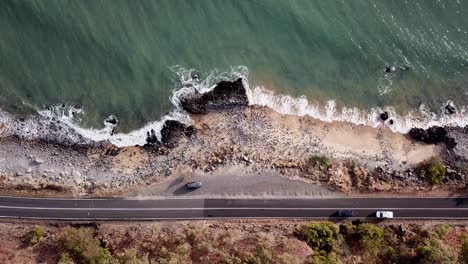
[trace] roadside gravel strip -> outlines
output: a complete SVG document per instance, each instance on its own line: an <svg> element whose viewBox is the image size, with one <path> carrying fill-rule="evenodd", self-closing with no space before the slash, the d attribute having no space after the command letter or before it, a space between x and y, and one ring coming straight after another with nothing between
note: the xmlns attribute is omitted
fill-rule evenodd
<svg viewBox="0 0 468 264"><path fill-rule="evenodd" d="M163 199L62 199L38 198L0 197L0 217L15 219L40 219L102 221L123 221L177 219L232 218L327 218L334 217L337 211L343 209L350 209L355 211L355 218L374 218L377 210L392 210L396 218L429 219L468 219L468 198L357 198L287 199L191 199L180 198L174 199L169 198Z"/></svg>

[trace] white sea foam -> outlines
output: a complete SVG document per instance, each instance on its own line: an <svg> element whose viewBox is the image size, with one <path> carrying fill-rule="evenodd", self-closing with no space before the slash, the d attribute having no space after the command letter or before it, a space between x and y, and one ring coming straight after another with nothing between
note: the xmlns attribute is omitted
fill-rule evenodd
<svg viewBox="0 0 468 264"><path fill-rule="evenodd" d="M305 96L296 97L292 97L288 95L276 95L271 91L263 87L255 87L249 91L248 95L250 104L266 106L280 113L285 114L303 116L307 115L326 122L339 121L344 121L356 124L377 127L381 125L385 125L395 132L407 133L413 127L426 128L433 126L464 126L468 125L467 107L463 106L455 113L451 115L444 114L444 106L454 102L449 101L442 106L439 113L431 112L424 104L420 106L418 110L411 111L405 115L398 114L394 107L389 106L380 108L376 107L369 110L364 110L354 107L346 107L338 108L334 100L327 101L324 106L316 104L310 103ZM380 118L380 114L385 111L389 113L389 119L383 124ZM393 124L389 123L392 119Z"/></svg>
<svg viewBox="0 0 468 264"><path fill-rule="evenodd" d="M152 129L156 130L156 135L160 140L160 131L165 120L177 120L186 124L192 124L188 114L180 108L180 99L189 94L196 92L204 93L209 91L219 82L223 80L234 80L242 77L246 89L250 105L257 105L266 106L280 113L301 116L307 115L326 122L343 121L375 127L385 125L395 132L407 133L413 127L427 128L434 125L444 126L468 126L467 107L459 107L456 113L451 115L443 114L445 105L441 106L440 113L431 112L425 105L421 105L418 109L410 112L403 116L397 113L393 107L373 108L369 110L365 110L352 107L337 107L335 100L329 100L324 105L311 103L305 96L293 97L286 95L278 95L264 87L250 87L248 81L248 69L242 66L233 68L228 71L214 71L201 76L196 70L175 66L173 70L177 77L172 95L170 100L173 105L173 110L158 121L149 122L144 126L128 133L113 133L114 125L108 122L104 122L104 127L100 129L87 129L79 126L79 118L85 114L84 110L75 106L57 105L38 110L39 115L21 122L6 112L0 110L0 123L4 124L0 129L0 136L17 135L26 139L42 138L84 143L92 141L102 141L107 140L119 147L138 145L144 145L146 141L146 133ZM383 124L380 119L380 114L386 110L389 114L389 119ZM395 121L390 125L390 120Z"/></svg>

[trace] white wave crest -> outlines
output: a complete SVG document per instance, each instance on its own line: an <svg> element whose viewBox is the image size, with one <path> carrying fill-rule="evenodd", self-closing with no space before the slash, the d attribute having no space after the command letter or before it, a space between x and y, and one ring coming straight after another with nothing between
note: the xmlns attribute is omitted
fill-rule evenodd
<svg viewBox="0 0 468 264"><path fill-rule="evenodd" d="M307 115L326 122L343 121L366 126L377 127L383 124L387 126L394 132L406 133L413 127L426 128L433 126L464 126L468 125L467 107L463 106L455 113L450 115L444 114L445 110L445 105L454 103L449 101L441 107L440 113L431 112L425 104L421 105L418 110L413 110L404 115L398 114L394 107L389 106L385 107L375 107L368 110L364 110L354 107L347 107L337 108L335 100L328 100L324 106L316 104L310 103L305 96L296 97L292 97L288 95L277 95L273 92L263 87L256 87L249 90L248 96L250 105L257 105L266 106L279 113L292 115L303 116ZM380 114L386 111L389 115L389 119L383 123L380 118Z"/></svg>
<svg viewBox="0 0 468 264"><path fill-rule="evenodd" d="M446 105L441 106L440 113L431 112L425 105L421 105L417 110L411 111L404 116L399 114L391 106L379 108L377 107L365 110L354 107L344 107L338 108L334 100L327 101L324 105L311 103L305 96L293 97L286 95L278 95L264 87L255 87L251 89L248 82L248 68L243 66L234 67L226 71L215 70L205 74L199 72L193 69L188 69L175 65L172 69L176 76L174 87L170 100L173 106L172 111L157 121L150 122L140 128L127 133L114 133L115 124L104 121L103 129L89 129L78 126L80 119L86 112L81 108L73 105L57 105L38 110L38 115L30 119L19 121L11 115L0 110L0 137L14 135L29 139L39 138L60 140L68 142L83 143L102 141L108 141L120 147L146 144L146 133L152 129L156 131L156 136L160 139L160 130L166 120L176 120L189 125L193 123L190 117L180 106L180 101L183 97L196 92L205 93L213 89L218 82L225 80L235 80L241 77L246 88L249 104L266 106L277 112L284 114L303 116L307 115L326 122L343 121L361 125L366 125L374 127L385 125L395 132L407 133L413 127L427 128L431 126L468 126L467 108L463 106L458 108L454 114L448 115L444 114ZM385 122L380 121L380 114L385 111L389 113L389 119ZM453 106L453 101L446 102Z"/></svg>

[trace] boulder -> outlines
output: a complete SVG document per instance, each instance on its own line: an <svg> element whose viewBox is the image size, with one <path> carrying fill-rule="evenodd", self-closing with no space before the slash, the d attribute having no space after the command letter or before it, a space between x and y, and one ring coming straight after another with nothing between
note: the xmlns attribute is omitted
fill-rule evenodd
<svg viewBox="0 0 468 264"><path fill-rule="evenodd" d="M112 115L108 117L105 121L105 123L107 123L113 125L117 125L118 123L118 118L117 120L116 116Z"/></svg>
<svg viewBox="0 0 468 264"><path fill-rule="evenodd" d="M154 129L149 130L151 131L147 131L146 136L146 140L147 144L160 144L159 140L158 140Z"/></svg>
<svg viewBox="0 0 468 264"><path fill-rule="evenodd" d="M248 106L248 100L245 87L244 86L241 77L235 81L220 81L211 91L202 94L196 93L187 96L181 99L181 106L186 111L193 114L205 114L212 111L216 111L241 107Z"/></svg>
<svg viewBox="0 0 468 264"><path fill-rule="evenodd" d="M380 119L383 121L386 121L389 117L389 115L387 111L386 111L384 113L383 111L380 115Z"/></svg>
<svg viewBox="0 0 468 264"><path fill-rule="evenodd" d="M454 103L451 101L450 101L445 105L444 110L445 114L450 115L454 114L456 113L456 109Z"/></svg>
<svg viewBox="0 0 468 264"><path fill-rule="evenodd" d="M166 120L161 130L161 143L170 148L174 148L178 145L178 141L183 137L190 137L196 133L196 130L194 126L188 126L178 121L174 120Z"/></svg>
<svg viewBox="0 0 468 264"><path fill-rule="evenodd" d="M45 161L43 159L37 158L33 161L38 165L43 164Z"/></svg>

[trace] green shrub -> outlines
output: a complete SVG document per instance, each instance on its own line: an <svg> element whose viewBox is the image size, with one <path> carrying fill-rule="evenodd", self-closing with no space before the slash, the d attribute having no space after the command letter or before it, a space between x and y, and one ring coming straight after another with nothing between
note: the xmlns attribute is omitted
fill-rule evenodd
<svg viewBox="0 0 468 264"><path fill-rule="evenodd" d="M137 255L137 250L133 248L131 249L127 249L123 255L118 257L118 259L119 263L126 264L149 264L148 256L146 255L145 255L140 258Z"/></svg>
<svg viewBox="0 0 468 264"><path fill-rule="evenodd" d="M435 234L436 234L439 239L444 239L446 237L450 230L450 226L447 224L438 224L434 229Z"/></svg>
<svg viewBox="0 0 468 264"><path fill-rule="evenodd" d="M382 229L373 224L365 223L359 225L355 227L355 232L359 240L360 246L364 249L366 254L371 257L376 257L383 245L384 240L383 237L383 233Z"/></svg>
<svg viewBox="0 0 468 264"><path fill-rule="evenodd" d="M416 255L420 262L421 263L454 263L456 256L453 251L442 248L441 242L432 238L426 240L422 243L416 248Z"/></svg>
<svg viewBox="0 0 468 264"><path fill-rule="evenodd" d="M332 223L328 222L324 222L322 223L311 223L307 225L304 225L300 231L300 235L314 251L324 251L325 253L329 253L333 251L336 247L337 242L338 238L338 230L339 232L338 226Z"/></svg>
<svg viewBox="0 0 468 264"><path fill-rule="evenodd" d="M30 241L30 245L33 246L39 243L43 238L45 234L45 229L41 226L36 226L31 230L30 234L31 236Z"/></svg>
<svg viewBox="0 0 468 264"><path fill-rule="evenodd" d="M310 157L306 160L306 166L308 170L318 167L323 170L327 170L329 169L331 165L331 160L324 156L322 156L315 155Z"/></svg>
<svg viewBox="0 0 468 264"><path fill-rule="evenodd" d="M66 227L62 232L58 234L57 240L59 245L64 252L69 254L73 258L79 262L87 263L92 264L108 264L113 262L113 259L109 251L105 248L101 247L98 239L94 237L92 228L78 228Z"/></svg>
<svg viewBox="0 0 468 264"><path fill-rule="evenodd" d="M312 263L317 264L340 264L341 262L338 255L334 252L332 252L328 254L321 254L321 253L314 255L312 259Z"/></svg>
<svg viewBox="0 0 468 264"><path fill-rule="evenodd" d="M446 174L446 168L442 161L434 157L429 160L422 163L421 167L425 172L427 179L432 183L430 184L436 185L440 184L443 179L445 178Z"/></svg>
<svg viewBox="0 0 468 264"><path fill-rule="evenodd" d="M460 237L461 251L459 257L459 263L468 263L468 235L466 234L465 234Z"/></svg>
<svg viewBox="0 0 468 264"><path fill-rule="evenodd" d="M182 263L186 263L190 257L191 248L189 244L185 243L181 244L170 250L163 246L159 250L158 257L158 261L155 263L162 264L169 264ZM207 242L205 249L203 246L197 247L197 251L198 249L202 255L209 255L213 249Z"/></svg>
<svg viewBox="0 0 468 264"><path fill-rule="evenodd" d="M253 254L250 255L246 258L245 263L250 264L267 264L272 263L273 259L272 254L268 249L261 247L256 249L258 250Z"/></svg>
<svg viewBox="0 0 468 264"><path fill-rule="evenodd" d="M59 264L74 264L74 261L73 260L68 253L63 253L62 255L61 253L60 259L58 263Z"/></svg>

